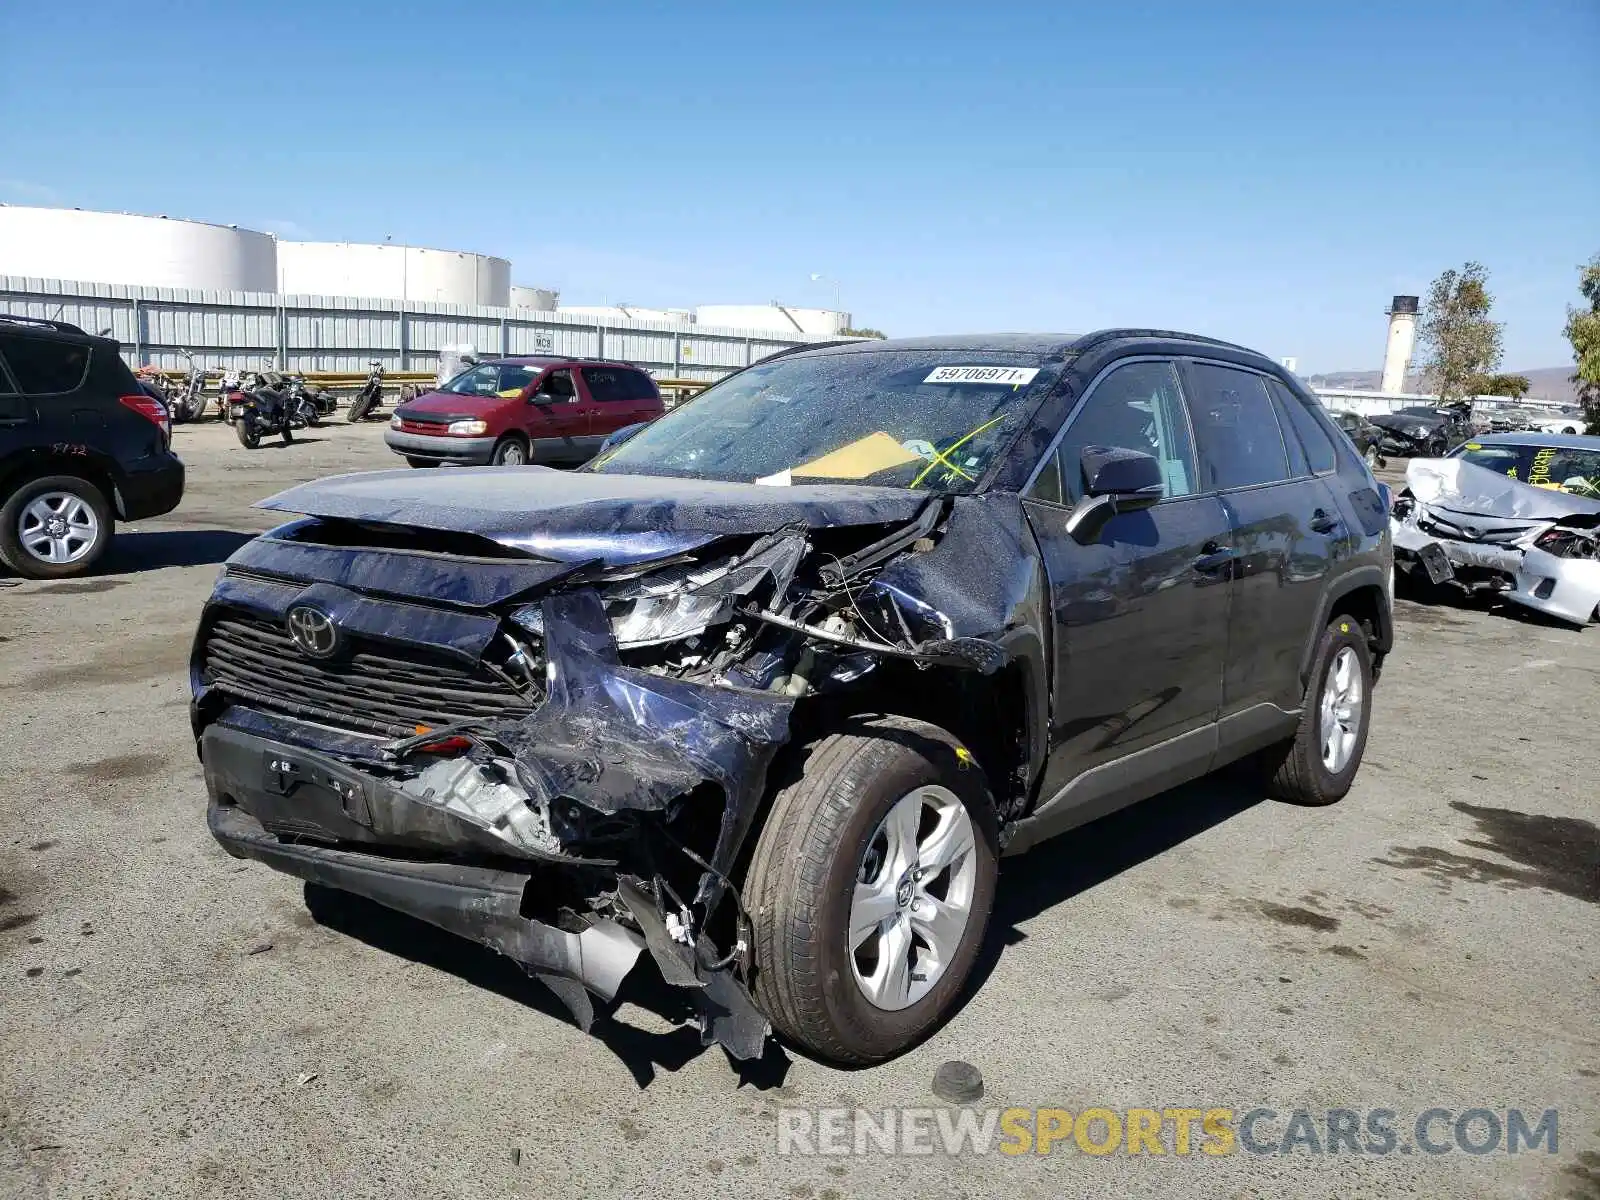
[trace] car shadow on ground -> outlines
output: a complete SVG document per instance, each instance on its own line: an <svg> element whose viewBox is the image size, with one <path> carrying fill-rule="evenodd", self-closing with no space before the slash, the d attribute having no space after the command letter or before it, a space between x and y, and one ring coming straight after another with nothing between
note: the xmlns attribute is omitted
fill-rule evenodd
<svg viewBox="0 0 1600 1200"><path fill-rule="evenodd" d="M1028 938L1022 924L1242 813L1266 799L1262 777L1246 761L1165 792L1045 842L1017 858L1003 859L987 938L967 984L962 1004L982 987L999 962L1006 948Z"/></svg>
<svg viewBox="0 0 1600 1200"><path fill-rule="evenodd" d="M495 993L571 1027L573 1037L582 1037L570 1013L553 992L521 970L512 960L478 944L361 897L309 883L303 888L307 909L318 924L354 938L384 952L446 972L471 985ZM651 1085L659 1069L674 1073L705 1051L693 1019L694 1010L681 990L665 984L647 953L642 953L611 1006L594 999L595 1017L590 1033L610 1049L630 1072L641 1089ZM729 1059L741 1085L748 1083L761 1091L783 1084L790 1061L782 1049L770 1040L762 1059L741 1063ZM630 1025L621 1010L632 1004L677 1025L665 1033Z"/></svg>
<svg viewBox="0 0 1600 1200"><path fill-rule="evenodd" d="M137 531L124 529L118 531L103 557L87 577L70 577L58 580L28 580L13 575L0 565L0 583L7 587L30 585L29 594L89 594L108 591L121 584L119 580L107 577L163 568L216 564L222 563L238 548L258 534L219 529Z"/></svg>
<svg viewBox="0 0 1600 1200"><path fill-rule="evenodd" d="M220 564L242 545L258 534L219 529L180 530L119 530L97 569L97 574L117 574L168 567Z"/></svg>

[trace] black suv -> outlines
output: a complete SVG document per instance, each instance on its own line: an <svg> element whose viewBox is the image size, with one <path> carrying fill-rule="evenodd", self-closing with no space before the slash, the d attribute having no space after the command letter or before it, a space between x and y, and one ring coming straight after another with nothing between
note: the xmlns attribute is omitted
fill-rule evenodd
<svg viewBox="0 0 1600 1200"><path fill-rule="evenodd" d="M120 356L118 343L61 322L0 315L0 560L15 573L32 578L57 578L85 572L102 556L112 537L114 520L138 520L171 511L183 497L184 467L170 449L170 422L165 406L142 389Z"/></svg>
<svg viewBox="0 0 1600 1200"><path fill-rule="evenodd" d="M1274 795L1312 805L1345 795L1362 758L1379 664L1391 645L1392 556L1385 498L1352 445L1299 383L1266 357L1236 346L1175 333L1116 329L1082 337L980 336L838 344L777 355L729 377L571 473L535 467L476 473L350 475L298 486L261 505L303 516L239 549L202 615L191 666L212 833L230 853L378 901L503 952L553 988L585 1028L644 952L699 1011L703 1034L742 1058L760 1053L770 1025L815 1055L858 1064L897 1054L928 1033L956 1003L989 922L999 859L1234 760L1255 756Z"/></svg>

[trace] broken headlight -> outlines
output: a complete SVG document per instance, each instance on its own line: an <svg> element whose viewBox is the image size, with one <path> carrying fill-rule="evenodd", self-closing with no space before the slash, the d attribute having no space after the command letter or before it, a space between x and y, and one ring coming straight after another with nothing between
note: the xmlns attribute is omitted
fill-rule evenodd
<svg viewBox="0 0 1600 1200"><path fill-rule="evenodd" d="M620 648L653 645L687 638L703 632L710 625L725 619L731 610L730 596L719 588L709 595L702 590L728 573L729 564L725 561L711 564L697 563L681 564L613 584L602 592L613 633Z"/></svg>

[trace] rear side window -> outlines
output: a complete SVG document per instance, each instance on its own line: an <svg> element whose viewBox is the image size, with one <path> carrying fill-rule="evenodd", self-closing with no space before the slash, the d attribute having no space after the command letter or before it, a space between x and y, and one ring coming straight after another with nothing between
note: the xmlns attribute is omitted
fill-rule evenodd
<svg viewBox="0 0 1600 1200"><path fill-rule="evenodd" d="M1189 369L1195 386L1189 398L1203 490L1223 490L1277 482L1289 478L1289 463L1279 423L1263 378L1253 373L1210 363L1191 363Z"/></svg>
<svg viewBox="0 0 1600 1200"><path fill-rule="evenodd" d="M48 395L74 391L81 386L87 374L90 358L90 348L84 345L11 334L0 334L0 351L19 390L26 395Z"/></svg>
<svg viewBox="0 0 1600 1200"><path fill-rule="evenodd" d="M655 392L649 379L640 372L618 368L584 368L584 376L593 399L598 402L619 401L629 401L654 398Z"/></svg>
<svg viewBox="0 0 1600 1200"><path fill-rule="evenodd" d="M1311 472L1319 474L1334 470L1336 463L1336 450L1330 436L1304 402L1276 379L1269 385L1305 453Z"/></svg>

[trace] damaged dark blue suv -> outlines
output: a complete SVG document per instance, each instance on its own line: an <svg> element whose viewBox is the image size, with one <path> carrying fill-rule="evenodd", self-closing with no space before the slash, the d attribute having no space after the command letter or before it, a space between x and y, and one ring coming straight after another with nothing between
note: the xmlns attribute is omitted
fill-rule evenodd
<svg viewBox="0 0 1600 1200"><path fill-rule="evenodd" d="M1256 756L1276 796L1318 805L1344 796L1362 759L1378 667L1391 644L1391 546L1379 485L1315 400L1272 361L1234 345L1163 331L1111 330L1082 337L980 336L828 345L776 356L726 379L572 474L534 467L459 473L350 474L294 488L262 503L299 516L232 556L202 617L193 655L194 716L215 836L229 852L374 900L497 949L552 987L585 1028L643 954L696 1004L704 1036L740 1058L759 1054L770 1027L813 1054L847 1063L880 1060L913 1045L951 1011L980 948L995 891L998 859L1233 760Z"/></svg>

